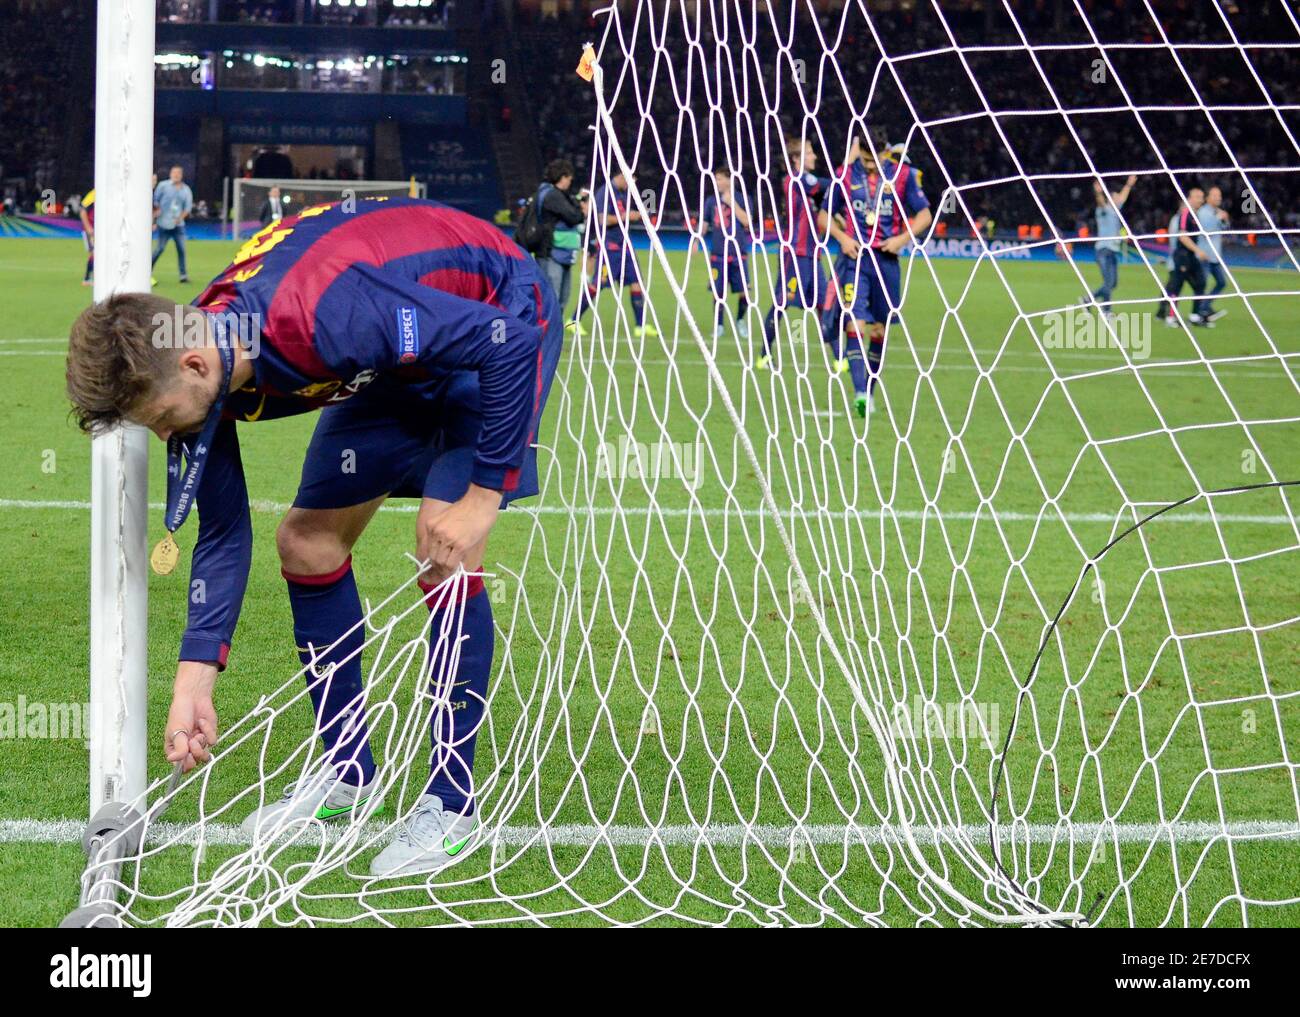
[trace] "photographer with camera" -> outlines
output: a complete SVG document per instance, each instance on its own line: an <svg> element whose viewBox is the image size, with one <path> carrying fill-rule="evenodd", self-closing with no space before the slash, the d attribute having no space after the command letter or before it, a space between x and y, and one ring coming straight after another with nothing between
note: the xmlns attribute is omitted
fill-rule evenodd
<svg viewBox="0 0 1300 1017"><path fill-rule="evenodd" d="M587 215L588 197L585 191L573 196L570 192L576 171L570 161L560 158L551 161L545 168L544 179L535 198L537 220L540 230L537 246L531 249L544 274L552 284L562 310L567 307L571 289L572 268L581 245L582 227Z"/></svg>

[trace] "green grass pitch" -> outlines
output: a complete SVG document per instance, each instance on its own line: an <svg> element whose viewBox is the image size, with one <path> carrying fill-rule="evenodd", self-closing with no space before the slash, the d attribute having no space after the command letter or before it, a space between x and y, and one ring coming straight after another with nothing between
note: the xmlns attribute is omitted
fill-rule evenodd
<svg viewBox="0 0 1300 1017"><path fill-rule="evenodd" d="M547 824L570 832L552 844L480 850L426 887L368 885L338 866L284 900L269 920L301 924L479 922L514 923L954 923L967 914L956 899L986 900L961 852L989 857L986 837L962 847L922 844L927 890L897 840L835 838L848 822L873 830L903 809L919 827L981 826L1016 698L1045 631L1089 558L1138 515L1203 489L1300 479L1300 339L1294 274L1238 270L1226 317L1212 332L1152 327L1150 357L1134 372L1117 349L1041 349L1042 313L1072 304L1084 290L1067 263L915 261L907 278L904 331L891 332L880 413L854 418L846 377L831 374L821 342L785 337L776 374L752 370L756 339L713 338L703 259L669 255L689 299L680 307L643 251L660 338L631 337L608 290L586 335L568 343L544 426L544 499L502 516L488 550L501 670L476 763L489 813L509 831ZM1296 488L1242 494L1195 503L1118 544L1064 615L1015 725L999 805L1003 859L1025 889L1045 906L1087 910L1099 894L1101 924L1300 925L1300 807L1300 563ZM89 443L68 420L62 382L67 326L89 298L75 241L0 239L6 310L0 321L0 704L79 704L87 697ZM0 738L0 923L52 926L76 904L83 854L66 832L87 810L87 748L83 739ZM256 532L252 578L216 708L226 729L298 670L273 540L278 507L292 500L312 416L240 427ZM903 783L890 792L882 752L849 684L874 703L974 704L986 728L960 736L892 739ZM166 775L160 745L184 603L185 571L150 581L150 777ZM362 594L379 599L407 576L415 515L382 511L355 551ZM239 845L211 844L202 859L180 846L148 858L133 913L144 920L168 910L152 897L177 892L240 852ZM813 588L813 604L795 591L788 557L714 380L685 322L699 323ZM601 459L624 436L692 456L690 476L637 477ZM746 841L587 837L580 827L675 830L743 822L779 833ZM191 285L178 285L170 251L159 265L159 292L187 300L230 259L231 244L191 243ZM256 782L256 738L213 772L203 800L212 809ZM1151 314L1158 287L1145 267L1123 267L1118 310ZM306 737L310 721L300 703L276 721L266 752L277 763ZM1113 822L1095 842L1043 834L1066 817L1080 828ZM150 501L163 499L164 463L156 442L150 460ZM807 846L780 842L795 821L823 832ZM167 819L194 819L198 792L179 797ZM399 737L400 717L372 718L376 737ZM278 859L282 871L318 857L304 845ZM239 820L252 802L247 795L218 821ZM265 872L245 892L268 891Z"/></svg>

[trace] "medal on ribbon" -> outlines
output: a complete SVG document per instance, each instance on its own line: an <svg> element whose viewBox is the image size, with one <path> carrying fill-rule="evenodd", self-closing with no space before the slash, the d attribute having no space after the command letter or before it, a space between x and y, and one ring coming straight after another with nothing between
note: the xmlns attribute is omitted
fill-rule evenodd
<svg viewBox="0 0 1300 1017"><path fill-rule="evenodd" d="M180 548L174 538L175 531L183 524L194 504L196 494L221 418L224 402L228 392L234 365L233 349L223 340L218 338L217 347L221 357L223 375L217 396L198 435L183 436L173 435L168 439L167 494L165 512L166 534L150 554L150 564L157 575L169 575L175 568L180 558Z"/></svg>

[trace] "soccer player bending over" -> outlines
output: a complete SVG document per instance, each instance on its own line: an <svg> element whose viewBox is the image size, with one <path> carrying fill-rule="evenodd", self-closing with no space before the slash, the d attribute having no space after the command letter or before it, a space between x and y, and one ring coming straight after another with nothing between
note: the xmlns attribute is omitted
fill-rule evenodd
<svg viewBox="0 0 1300 1017"><path fill-rule="evenodd" d="M901 304L899 253L913 235L920 236L931 225L932 215L921 185L921 173L904 160L885 158L878 161L866 134L852 136L848 162L837 171L827 202L830 232L840 244L841 252L835 264L835 291L828 296L823 322L823 338L833 345L843 320L844 352L835 369L850 371L855 391L855 408L860 417L875 409L874 390L881 371L887 323L894 319ZM864 366L861 343L864 336L870 342Z"/></svg>
<svg viewBox="0 0 1300 1017"><path fill-rule="evenodd" d="M774 295L774 302L765 320L764 352L755 365L760 368L770 367L772 360L772 349L778 322L790 306L806 310L820 310L825 299L827 283L818 246L818 238L826 236L828 215L821 207L832 182L816 176L817 152L800 137L789 137L786 142L787 175L783 182L787 217L778 235L782 253L781 287Z"/></svg>
<svg viewBox="0 0 1300 1017"><path fill-rule="evenodd" d="M235 424L321 409L306 455L298 494L275 534L300 654L325 748L320 767L246 820L246 829L267 835L293 819L345 817L377 792L376 764L362 717L362 609L352 567L351 548L386 497L421 497L415 539L417 558L431 563L419 581L426 593L461 567L476 572L484 561L485 543L503 504L538 492L534 442L562 344L561 313L535 262L491 225L434 202L376 197L353 206L321 205L273 223L254 236L192 306L181 307L150 294L120 294L84 311L71 330L67 378L74 412L84 431L99 432L125 419L146 426L169 445L167 536L154 559L177 554L171 537L196 495L201 520L191 565L191 584L202 581L206 596L191 599L165 735L166 758L189 768L208 759L218 734L213 688L226 662L248 577L252 542L249 505ZM461 854L474 829L473 755L491 671L494 633L490 603L480 578L472 577L428 597L435 634L447 612L464 613L450 712L436 711L430 733L435 746L429 782L404 828L371 864L374 876L433 871ZM158 341L182 332L207 336L204 343Z"/></svg>
<svg viewBox="0 0 1300 1017"><path fill-rule="evenodd" d="M745 200L736 195L730 170L723 166L713 173L713 186L717 193L705 197L700 217L701 226L707 234L707 246L710 263L711 290L715 299L714 338L722 336L728 290L738 294L736 317L738 334L741 339L748 339L749 331L746 315L749 305L747 296L748 260L747 250L752 241L748 233L751 219Z"/></svg>

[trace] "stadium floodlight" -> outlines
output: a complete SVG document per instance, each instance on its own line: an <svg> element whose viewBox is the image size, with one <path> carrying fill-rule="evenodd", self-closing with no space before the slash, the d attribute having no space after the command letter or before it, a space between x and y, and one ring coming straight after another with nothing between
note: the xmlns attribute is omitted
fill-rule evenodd
<svg viewBox="0 0 1300 1017"><path fill-rule="evenodd" d="M238 239L260 228L259 216L273 186L280 188L284 214L289 215L313 205L378 196L401 197L426 197L428 185L413 178L405 181L363 181L259 178L236 178L231 182L232 190L231 220L234 238Z"/></svg>

